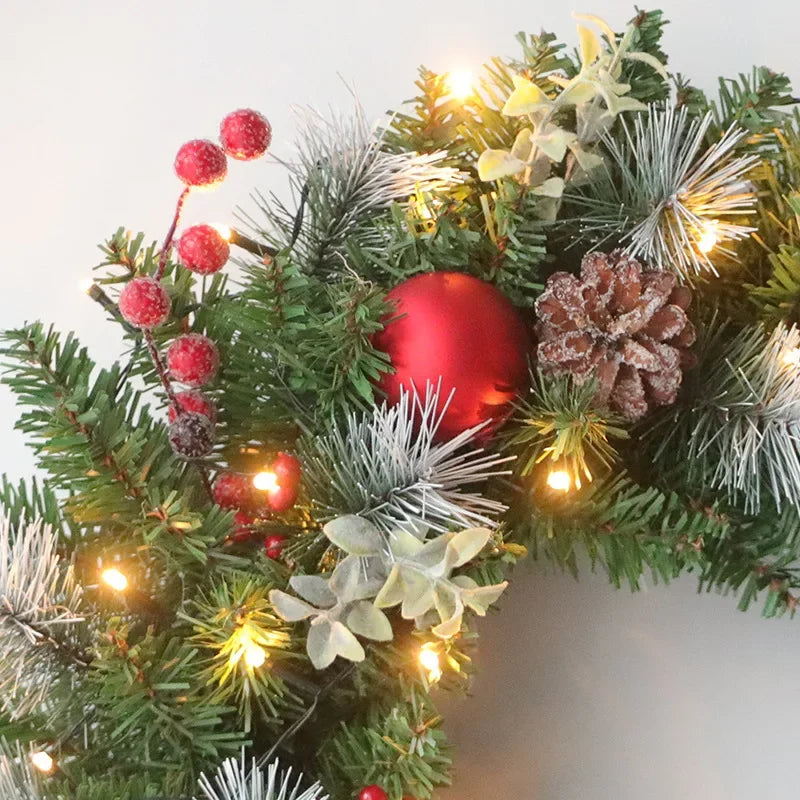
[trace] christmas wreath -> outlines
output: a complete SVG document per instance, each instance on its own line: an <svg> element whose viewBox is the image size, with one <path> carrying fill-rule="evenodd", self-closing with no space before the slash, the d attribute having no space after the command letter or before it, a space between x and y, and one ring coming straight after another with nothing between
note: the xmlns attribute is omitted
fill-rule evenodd
<svg viewBox="0 0 800 800"><path fill-rule="evenodd" d="M180 229L181 211L194 189L222 182L230 163L261 157L270 146L271 124L256 110L237 110L223 119L218 141L195 139L181 146L173 166L184 187L163 245L119 229L102 247L103 259L88 292L121 327L129 349L122 362L100 369L75 339L36 323L3 334L4 377L23 409L17 426L31 438L43 480L1 485L5 519L0 534L0 794L5 798L132 798L424 800L449 781L450 754L432 697L469 681L474 624L504 593L508 568L528 553L574 571L581 551L618 586L695 571L702 586L737 591L742 608L759 598L768 617L794 611L800 579L800 332L800 122L787 78L764 68L721 84L715 100L666 70L661 12L640 12L620 35L597 17L578 17L580 49L572 55L549 34L521 36L518 58L492 61L476 84L421 69L417 97L375 132L361 114L331 119L308 113L290 170L294 202L259 193L235 230L203 224Z"/></svg>

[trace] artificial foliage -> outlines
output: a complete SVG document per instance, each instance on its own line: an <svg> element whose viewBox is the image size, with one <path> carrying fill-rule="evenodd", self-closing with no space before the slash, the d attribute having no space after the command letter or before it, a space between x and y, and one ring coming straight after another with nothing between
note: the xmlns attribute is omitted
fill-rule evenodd
<svg viewBox="0 0 800 800"><path fill-rule="evenodd" d="M631 590L693 571L702 589L735 594L741 609L759 602L766 617L794 614L800 594L800 120L788 78L763 67L721 81L715 98L698 90L666 60L661 12L639 11L620 32L594 16L578 17L578 50L572 53L551 34L519 35L516 57L492 59L468 89L456 93L451 77L421 68L414 98L373 127L361 111L331 117L309 112L302 117L288 200L260 186L227 233L209 224L181 228L181 215L197 186L212 187L268 150L273 130L261 112L243 108L222 119L219 142L196 138L179 147L174 167L182 186L162 243L120 228L104 242L89 296L124 335L125 351L119 362L101 369L75 337L34 322L2 334L3 380L20 403L19 428L34 449L39 477L0 485L0 794L14 800L193 798L208 800L350 800L358 796L428 799L455 777L436 693L470 687L476 618L501 605L510 567L528 554L576 574L585 562ZM446 286L453 304L404 309L409 286Z"/></svg>

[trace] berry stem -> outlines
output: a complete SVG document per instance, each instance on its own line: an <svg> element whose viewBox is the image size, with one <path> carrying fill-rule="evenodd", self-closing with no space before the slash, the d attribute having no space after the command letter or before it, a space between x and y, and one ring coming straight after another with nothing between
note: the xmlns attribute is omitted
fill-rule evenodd
<svg viewBox="0 0 800 800"><path fill-rule="evenodd" d="M180 194L173 219L164 241L160 255L158 269L155 276L156 280L160 281L164 273L171 248L176 228L180 218L185 201L190 191L190 187L188 185Z"/></svg>
<svg viewBox="0 0 800 800"><path fill-rule="evenodd" d="M178 403L165 366L161 357L150 330L144 330L144 337L149 353L169 400L177 415L183 414L183 409Z"/></svg>

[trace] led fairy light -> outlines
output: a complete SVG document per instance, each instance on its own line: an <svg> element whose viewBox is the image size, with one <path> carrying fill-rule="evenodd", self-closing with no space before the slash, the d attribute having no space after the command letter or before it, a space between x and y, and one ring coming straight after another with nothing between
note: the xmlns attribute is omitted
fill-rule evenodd
<svg viewBox="0 0 800 800"><path fill-rule="evenodd" d="M274 472L265 470L258 473L253 477L253 484L255 488L261 491L271 491L278 488L278 483L277 476Z"/></svg>
<svg viewBox="0 0 800 800"><path fill-rule="evenodd" d="M448 87L451 95L462 100L467 98L473 91L473 77L470 71L461 69L448 72L447 81Z"/></svg>
<svg viewBox="0 0 800 800"><path fill-rule="evenodd" d="M547 485L553 490L566 492L570 490L572 483L569 473L563 470L552 470L547 477Z"/></svg>
<svg viewBox="0 0 800 800"><path fill-rule="evenodd" d="M125 591L128 587L129 583L127 577L119 570L115 568L108 568L102 572L101 577L104 583L116 591L121 592Z"/></svg>
<svg viewBox="0 0 800 800"><path fill-rule="evenodd" d="M211 225L220 235L224 240L230 242L233 234L233 232L230 226L220 223L212 223Z"/></svg>
<svg viewBox="0 0 800 800"><path fill-rule="evenodd" d="M711 222L707 224L702 231L697 243L698 250L704 254L708 254L717 244L719 237L716 223Z"/></svg>
<svg viewBox="0 0 800 800"><path fill-rule="evenodd" d="M439 656L429 645L424 645L418 656L418 660L420 664L428 673L428 681L433 684L440 679L442 675Z"/></svg>
<svg viewBox="0 0 800 800"><path fill-rule="evenodd" d="M247 666L254 669L260 667L265 663L267 656L266 651L260 645L249 639L244 646L244 659Z"/></svg>
<svg viewBox="0 0 800 800"><path fill-rule="evenodd" d="M800 347L796 347L794 348L788 348L784 350L781 356L781 361L785 366L795 368L800 366Z"/></svg>
<svg viewBox="0 0 800 800"><path fill-rule="evenodd" d="M55 767L55 763L52 757L45 751L38 751L31 753L30 760L33 766L39 771L45 774L51 773Z"/></svg>

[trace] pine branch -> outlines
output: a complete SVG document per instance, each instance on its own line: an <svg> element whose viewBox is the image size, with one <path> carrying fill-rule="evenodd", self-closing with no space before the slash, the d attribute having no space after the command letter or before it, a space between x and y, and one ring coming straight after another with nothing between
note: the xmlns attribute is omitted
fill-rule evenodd
<svg viewBox="0 0 800 800"><path fill-rule="evenodd" d="M405 796L412 796L421 800L429 800L436 788L450 785L450 754L444 733L440 727L441 719L430 699L419 691L412 691L410 698L393 706L374 706L361 723L344 724L325 744L320 754L321 772L324 782L336 796L347 797L366 784L376 783L384 788L392 800L400 800Z"/></svg>
<svg viewBox="0 0 800 800"><path fill-rule="evenodd" d="M292 244L293 255L305 273L340 276L347 273L346 242L350 236L359 234L360 246L378 250L384 244L376 235L377 229L369 224L374 216L386 211L396 202L405 203L414 191L430 191L458 183L461 178L456 169L440 166L444 154L391 153L385 150L381 138L371 130L359 106L351 118L337 117L327 120L310 110L302 119L296 164L287 164L296 196L306 198L306 209L299 235L295 235L295 214L273 196L270 200L259 194L256 199L267 219L267 230L258 232L281 249Z"/></svg>
<svg viewBox="0 0 800 800"><path fill-rule="evenodd" d="M351 414L344 425L333 421L328 433L304 444L305 478L311 494L319 504L325 519L352 513L365 517L387 533L399 527L411 530L421 526L443 532L452 526L496 525L494 518L504 510L503 505L476 492L464 491L466 487L483 484L492 477L507 474L500 466L507 458L484 453L482 449L467 449L484 425L470 429L443 443L435 443L435 435L445 409L432 387L428 386L425 397L405 392L395 406L381 405L365 415Z"/></svg>
<svg viewBox="0 0 800 800"><path fill-rule="evenodd" d="M220 765L212 779L203 774L199 780L204 800L329 800L318 781L302 791L303 775L299 775L295 781L292 780L292 770L279 771L280 766L277 760L268 765L266 776L253 759L248 770L243 752L240 760L228 759Z"/></svg>
<svg viewBox="0 0 800 800"><path fill-rule="evenodd" d="M758 512L766 495L770 496L779 509L784 502L797 507L800 503L800 384L797 377L800 331L779 325L771 335L761 327L746 328L731 340L725 328L718 326L705 345L700 369L694 371L686 390L689 409L682 405L676 413L668 414L652 432L661 439L655 456L667 465L679 457L690 481L725 490L731 503L741 502L746 512Z"/></svg>
<svg viewBox="0 0 800 800"><path fill-rule="evenodd" d="M62 680L68 681L74 672L88 667L88 658L76 647L71 628L81 620L81 588L75 584L71 571L62 561L57 552L57 538L52 529L38 522L25 525L13 531L8 518L0 522L0 632L0 691L3 707L16 720L41 710Z"/></svg>
<svg viewBox="0 0 800 800"><path fill-rule="evenodd" d="M565 197L575 216L580 218L583 234L580 239L598 247L609 239L617 239L633 256L645 259L652 268L673 270L689 281L706 272L717 274L715 263L721 256L736 260L734 245L753 229L742 223L742 215L753 209L756 200L744 182L744 177L757 161L756 155L737 156L737 149L746 135L743 129L732 126L707 149L703 151L704 141L711 122L710 112L701 119L690 119L686 108L662 110L651 105L649 112L636 115L632 127L622 118L619 136L608 135L603 139L611 160L607 173ZM569 218L566 222L574 225L577 219Z"/></svg>
<svg viewBox="0 0 800 800"><path fill-rule="evenodd" d="M31 767L30 759L25 755L19 744L13 748L4 740L0 738L0 796L5 800L44 800L40 778Z"/></svg>
<svg viewBox="0 0 800 800"><path fill-rule="evenodd" d="M113 520L118 529L154 542L169 555L201 560L211 539L199 524L191 524L183 534L171 527L171 516L191 513L196 505L205 504L205 496L197 474L176 459L169 446L163 424L155 422L141 403L141 395L123 382L123 374L118 364L96 373L93 361L72 335L63 340L37 323L5 334L5 381L18 395L18 403L27 407L16 426L30 436L40 467L48 472L50 489L71 493L63 508L72 528L89 530Z"/></svg>
<svg viewBox="0 0 800 800"><path fill-rule="evenodd" d="M532 514L520 507L509 521L520 533L529 532L533 557L544 556L577 575L580 552L588 553L593 565L601 565L616 588L626 582L633 591L641 588L643 575L647 572L657 581L669 582L686 569L703 570L708 560L705 549L725 537L729 526L724 516L712 507L689 505L676 494L662 492L653 487L639 487L623 475L607 482L595 481L578 494L561 495L557 498L540 496L537 510Z"/></svg>

